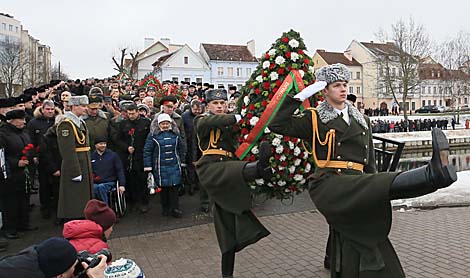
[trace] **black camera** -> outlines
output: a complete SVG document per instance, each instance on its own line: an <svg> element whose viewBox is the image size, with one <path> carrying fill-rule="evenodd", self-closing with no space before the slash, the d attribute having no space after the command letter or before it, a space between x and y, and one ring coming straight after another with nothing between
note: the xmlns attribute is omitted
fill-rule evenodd
<svg viewBox="0 0 470 278"><path fill-rule="evenodd" d="M101 260L98 256L102 255L106 256L107 260L106 258L107 263L111 262L112 258L112 255L109 249L104 248L94 254L92 254L86 250L79 252L77 256L78 262L75 268L74 272L74 276L78 278L85 278L87 277L86 272L86 270L90 268L93 268L97 266ZM81 263L84 262L88 265L88 268L84 269Z"/></svg>

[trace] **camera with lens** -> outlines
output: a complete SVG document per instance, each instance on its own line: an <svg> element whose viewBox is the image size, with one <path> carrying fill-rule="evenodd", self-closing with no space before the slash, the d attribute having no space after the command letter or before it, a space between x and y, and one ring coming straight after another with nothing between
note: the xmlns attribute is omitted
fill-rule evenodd
<svg viewBox="0 0 470 278"><path fill-rule="evenodd" d="M79 252L77 256L78 262L75 268L74 273L75 277L80 278L85 278L87 277L86 272L86 270L92 268L96 267L100 262L102 260L97 256L102 255L106 256L106 261L107 263L111 262L112 258L112 255L109 249L104 248L94 254L92 254L86 250ZM84 269L81 263L83 262L89 265L87 269Z"/></svg>

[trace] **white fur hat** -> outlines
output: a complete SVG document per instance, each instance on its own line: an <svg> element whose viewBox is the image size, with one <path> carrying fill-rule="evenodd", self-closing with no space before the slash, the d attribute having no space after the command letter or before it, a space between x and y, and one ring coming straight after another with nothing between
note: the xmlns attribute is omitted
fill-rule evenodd
<svg viewBox="0 0 470 278"><path fill-rule="evenodd" d="M349 70L345 65L338 63L336 64L328 65L321 68L316 72L316 81L324 81L328 84L330 84L337 81L348 81L351 79L351 75Z"/></svg>
<svg viewBox="0 0 470 278"><path fill-rule="evenodd" d="M167 121L171 123L172 119L171 118L168 114L164 113L160 113L162 114L158 115L158 118L157 121L159 125L161 122Z"/></svg>
<svg viewBox="0 0 470 278"><path fill-rule="evenodd" d="M84 95L80 96L71 96L69 99L69 105L73 106L74 105L87 105L89 104L88 97Z"/></svg>

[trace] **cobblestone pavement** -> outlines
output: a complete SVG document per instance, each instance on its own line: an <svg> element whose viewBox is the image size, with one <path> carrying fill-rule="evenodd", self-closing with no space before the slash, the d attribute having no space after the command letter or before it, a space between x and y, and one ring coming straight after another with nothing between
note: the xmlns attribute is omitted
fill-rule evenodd
<svg viewBox="0 0 470 278"><path fill-rule="evenodd" d="M425 211L394 212L394 216L391 239L401 260L407 276L413 278L432 278L436 277L457 278L470 277L470 207L462 208L443 208ZM261 222L271 231L271 235L237 254L235 277L328 277L328 272L324 270L322 264L327 234L327 226L322 216L316 212L312 210L260 217ZM149 233L133 236L114 238L109 242L115 258L126 257L134 259L144 270L147 277L219 277L220 268L219 264L220 256L212 223L168 231Z"/></svg>

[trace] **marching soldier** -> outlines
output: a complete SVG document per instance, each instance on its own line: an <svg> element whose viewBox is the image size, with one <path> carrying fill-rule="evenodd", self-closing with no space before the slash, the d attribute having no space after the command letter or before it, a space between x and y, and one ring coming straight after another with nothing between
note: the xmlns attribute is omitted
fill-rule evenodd
<svg viewBox="0 0 470 278"><path fill-rule="evenodd" d="M269 235L269 231L261 224L251 210L251 194L246 182L261 178L268 179L272 178L272 170L269 166L270 146L266 142L260 143L260 160L255 162L240 161L234 156L235 147L233 143L233 126L241 119L241 115L225 114L226 108L227 94L225 90L208 90L206 97L208 113L199 115L193 120L198 140L198 146L202 152L202 156L196 163L196 169L201 184L206 190L209 196L214 203L213 212L215 229L222 256L222 277L233 277L235 253Z"/></svg>
<svg viewBox="0 0 470 278"><path fill-rule="evenodd" d="M58 207L58 218L69 219L83 218L83 209L88 201L92 198L93 187L90 157L90 146L86 124L80 117L84 115L87 108L88 102L87 96L72 96L69 100L71 111L64 112L64 119L57 125L57 141L62 160L60 175L60 185Z"/></svg>
<svg viewBox="0 0 470 278"><path fill-rule="evenodd" d="M343 64L334 64L320 69L317 73L317 82L293 97L287 97L269 126L270 131L289 136L300 138L311 144L313 159L317 167L309 179L309 190L311 198L320 212L324 215L330 226L331 247L330 252L331 257L325 263L331 263L331 277L405 277L401 264L388 238L391 225L391 209L390 200L415 197L427 194L452 184L457 178L454 167L448 164L449 143L440 129L434 129L432 133L433 156L428 165L410 171L399 173L376 173L374 149L369 118L363 115L352 105L346 101L347 93L347 84L350 79L350 71ZM326 100L315 109L309 109L300 115L293 115L304 100L310 97L321 89Z"/></svg>

